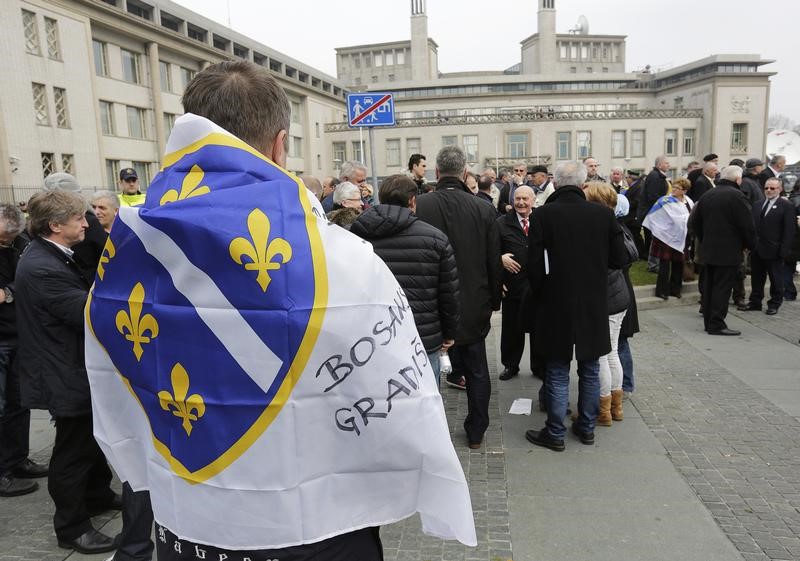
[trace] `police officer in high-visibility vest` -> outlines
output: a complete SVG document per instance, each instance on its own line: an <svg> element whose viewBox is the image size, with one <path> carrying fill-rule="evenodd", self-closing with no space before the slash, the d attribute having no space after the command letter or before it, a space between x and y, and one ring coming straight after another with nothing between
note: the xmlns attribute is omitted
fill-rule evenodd
<svg viewBox="0 0 800 561"><path fill-rule="evenodd" d="M145 201L146 195L140 192L138 174L134 168L125 168L120 171L120 176L119 187L121 192L119 195L120 206L141 206Z"/></svg>

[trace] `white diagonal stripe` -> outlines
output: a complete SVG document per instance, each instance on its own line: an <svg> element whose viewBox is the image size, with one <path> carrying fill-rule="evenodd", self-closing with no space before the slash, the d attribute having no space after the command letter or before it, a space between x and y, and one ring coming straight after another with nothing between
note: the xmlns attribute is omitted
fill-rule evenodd
<svg viewBox="0 0 800 561"><path fill-rule="evenodd" d="M176 288L187 298L203 321L226 348L243 369L264 392L268 390L282 365L282 360L269 349L207 274L192 263L178 245L166 234L142 220L136 207L121 207L118 216L138 237L146 250L167 270Z"/></svg>

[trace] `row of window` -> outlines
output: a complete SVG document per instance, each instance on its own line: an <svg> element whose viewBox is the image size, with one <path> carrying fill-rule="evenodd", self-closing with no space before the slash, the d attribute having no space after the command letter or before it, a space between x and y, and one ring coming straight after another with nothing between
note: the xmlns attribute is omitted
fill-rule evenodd
<svg viewBox="0 0 800 561"><path fill-rule="evenodd" d="M46 85L38 83L32 83L32 91L35 121L37 125L48 126L51 124L50 109ZM69 128L70 125L66 91L64 88L52 87L56 119L56 125L60 128Z"/></svg>
<svg viewBox="0 0 800 561"><path fill-rule="evenodd" d="M164 61L159 61L160 79L162 92L171 93L182 93L194 77L196 74L196 70L187 68L179 65L180 81L180 86L179 90L176 90L173 83L173 74L172 69L173 65Z"/></svg>
<svg viewBox="0 0 800 561"><path fill-rule="evenodd" d="M127 127L127 136L131 138L142 139L146 140L152 138L151 129L151 125L148 109L126 105L125 108ZM110 101L100 100L99 105L101 128L102 134L109 136L120 136L115 116L115 103ZM165 137L169 135L174 125L177 115L165 112L163 115L163 122L165 133Z"/></svg>
<svg viewBox="0 0 800 561"><path fill-rule="evenodd" d="M43 152L40 154L43 176L44 178L53 173L60 171L74 175L76 174L75 165L75 160L73 154L62 153L60 159L60 170L57 166L58 160L55 153L49 152Z"/></svg>
<svg viewBox="0 0 800 561"><path fill-rule="evenodd" d="M390 66L400 66L405 64L405 49L389 49L389 50L361 53L355 53L348 56L349 60L352 64L354 69L377 67Z"/></svg>
<svg viewBox="0 0 800 561"><path fill-rule="evenodd" d="M559 57L561 60L584 61L597 61L620 62L620 52L619 45L615 43L580 42L558 41Z"/></svg>
<svg viewBox="0 0 800 561"><path fill-rule="evenodd" d="M149 186L151 179L151 169L155 163L140 161L132 161L130 166L126 165L125 167L133 167L136 171L139 179L140 187L144 190ZM121 160L105 159L106 175L106 182L111 190L115 190L118 184L121 167Z"/></svg>
<svg viewBox="0 0 800 561"><path fill-rule="evenodd" d="M635 80L627 81L600 81L594 82L588 81L566 82L533 82L493 84L484 84L405 89L394 92L395 98L434 97L461 95L471 95L493 93L501 93L550 91L602 91L622 89L632 89L638 87Z"/></svg>
<svg viewBox="0 0 800 561"><path fill-rule="evenodd" d="M31 54L38 55L42 54L39 30L39 26L36 14L26 10L22 10L23 31L26 51ZM57 21L51 18L44 17L45 40L46 50L48 57L55 60L61 60L61 54L59 34Z"/></svg>
<svg viewBox="0 0 800 561"><path fill-rule="evenodd" d="M408 111L396 113L397 119L431 118L442 117L493 115L513 113L534 113L542 116L556 111L561 112L606 111L619 111L634 110L638 109L638 104L576 104L574 105L557 105L527 106L507 107L458 108L450 109Z"/></svg>

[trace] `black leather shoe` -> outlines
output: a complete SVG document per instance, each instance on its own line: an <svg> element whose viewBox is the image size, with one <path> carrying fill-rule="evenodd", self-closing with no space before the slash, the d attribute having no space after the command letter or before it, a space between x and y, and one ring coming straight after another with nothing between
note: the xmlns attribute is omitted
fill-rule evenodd
<svg viewBox="0 0 800 561"><path fill-rule="evenodd" d="M21 479L19 479L9 475L0 477L0 497L10 497L19 496L35 492L39 488L39 484L37 482Z"/></svg>
<svg viewBox="0 0 800 561"><path fill-rule="evenodd" d="M768 308L765 313L767 314L765 315L776 315L778 311L778 309L774 308Z"/></svg>
<svg viewBox="0 0 800 561"><path fill-rule="evenodd" d="M657 297L665 301L667 301L669 297L665 294L656 294L656 298Z"/></svg>
<svg viewBox="0 0 800 561"><path fill-rule="evenodd" d="M44 464L39 464L27 458L22 464L13 470L13 475L18 478L28 479L46 477L49 472L49 466Z"/></svg>
<svg viewBox="0 0 800 561"><path fill-rule="evenodd" d="M120 494L114 493L112 497L108 502L101 505L91 505L86 507L90 516L95 516L104 512L112 510L121 511L122 509L122 498Z"/></svg>
<svg viewBox="0 0 800 561"><path fill-rule="evenodd" d="M741 305L737 305L737 309L740 311L761 311L762 307L758 305L748 304L746 303Z"/></svg>
<svg viewBox="0 0 800 561"><path fill-rule="evenodd" d="M574 435L578 437L582 444L587 445L593 445L595 442L595 437L593 432L584 432L579 430L576 424L573 423L571 426L571 431Z"/></svg>
<svg viewBox="0 0 800 561"><path fill-rule="evenodd" d="M112 538L101 533L94 529L91 529L77 538L70 540L58 540L59 547L67 549L72 549L84 554L95 554L113 551L116 547Z"/></svg>
<svg viewBox="0 0 800 561"><path fill-rule="evenodd" d="M741 335L741 332L737 330L733 330L728 328L712 331L708 331L708 335L714 335L733 336L737 336Z"/></svg>
<svg viewBox="0 0 800 561"><path fill-rule="evenodd" d="M505 381L517 376L519 372L518 369L514 370L514 369L505 368L501 374L500 373L499 379Z"/></svg>
<svg viewBox="0 0 800 561"><path fill-rule="evenodd" d="M539 430L541 431L527 430L525 436L528 441L536 445L560 452L565 450L565 445L563 440L555 439L548 433L546 429Z"/></svg>

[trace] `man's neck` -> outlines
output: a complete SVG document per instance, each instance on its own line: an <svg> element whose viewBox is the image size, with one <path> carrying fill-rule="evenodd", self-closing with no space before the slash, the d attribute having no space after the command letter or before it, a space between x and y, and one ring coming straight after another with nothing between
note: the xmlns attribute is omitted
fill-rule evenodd
<svg viewBox="0 0 800 561"><path fill-rule="evenodd" d="M66 245L63 239L59 236L52 236L42 236L42 240L43 239L52 244L56 246L68 255L72 256L73 251L70 247Z"/></svg>

